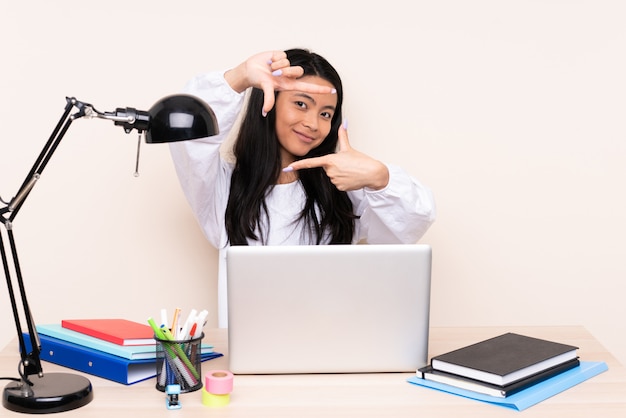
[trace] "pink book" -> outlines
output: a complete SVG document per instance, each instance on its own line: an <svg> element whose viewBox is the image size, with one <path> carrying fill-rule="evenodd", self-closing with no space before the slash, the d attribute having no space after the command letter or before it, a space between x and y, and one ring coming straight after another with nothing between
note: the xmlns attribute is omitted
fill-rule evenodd
<svg viewBox="0 0 626 418"><path fill-rule="evenodd" d="M72 319L70 320L62 320L62 327L78 332L116 344L125 346L144 345L152 345L156 343L153 330L148 324L144 324L124 319Z"/></svg>

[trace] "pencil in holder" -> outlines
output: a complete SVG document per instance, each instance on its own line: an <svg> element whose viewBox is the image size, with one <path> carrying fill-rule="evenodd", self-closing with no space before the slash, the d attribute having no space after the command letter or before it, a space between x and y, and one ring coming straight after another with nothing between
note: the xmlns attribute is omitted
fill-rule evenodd
<svg viewBox="0 0 626 418"><path fill-rule="evenodd" d="M177 340L161 339L155 336L156 344L156 388L164 392L166 387L171 384L179 384L182 393L195 391L203 387L201 376L201 344L204 334L197 337L184 340Z"/></svg>

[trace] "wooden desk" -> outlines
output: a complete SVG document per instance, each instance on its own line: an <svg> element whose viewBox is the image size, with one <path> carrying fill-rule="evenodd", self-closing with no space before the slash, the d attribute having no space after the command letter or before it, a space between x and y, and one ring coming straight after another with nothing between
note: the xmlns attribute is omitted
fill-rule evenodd
<svg viewBox="0 0 626 418"><path fill-rule="evenodd" d="M515 411L409 384L405 381L411 374L390 373L386 374L304 375L261 376L236 375L230 404L220 408L208 408L201 403L201 391L181 395L182 411L168 411L165 406L165 395L155 389L155 379L128 386L122 385L86 374L94 388L94 400L85 407L64 413L63 416L90 417L195 417L317 417L464 417L512 417L521 413L525 417L585 417L626 417L626 369L582 327L486 327L482 328L431 328L430 357L504 332L511 331L553 340L578 346L581 360L606 361L610 370L522 412ZM15 376L18 361L17 346L14 342L0 352L0 376ZM205 341L214 344L216 351L227 353L227 335L225 330L208 330ZM223 357L203 363L203 371L228 368L227 358ZM44 363L44 372L65 371L69 370L49 363ZM2 408L1 416L25 416Z"/></svg>

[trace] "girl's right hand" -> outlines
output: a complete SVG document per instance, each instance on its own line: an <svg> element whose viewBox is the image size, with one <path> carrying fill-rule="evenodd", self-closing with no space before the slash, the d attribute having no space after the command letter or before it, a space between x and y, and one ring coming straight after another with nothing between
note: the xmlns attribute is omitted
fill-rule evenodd
<svg viewBox="0 0 626 418"><path fill-rule="evenodd" d="M269 51L257 54L225 73L225 79L234 90L241 93L250 87L260 88L264 93L264 103L262 111L264 116L273 108L275 99L274 92L284 90L297 90L312 93L335 93L334 89L298 80L305 73L301 66L291 66L285 51Z"/></svg>

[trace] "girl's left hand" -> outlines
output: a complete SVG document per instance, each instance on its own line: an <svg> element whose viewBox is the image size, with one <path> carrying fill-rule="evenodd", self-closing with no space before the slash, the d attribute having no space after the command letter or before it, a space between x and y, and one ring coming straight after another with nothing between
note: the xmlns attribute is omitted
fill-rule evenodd
<svg viewBox="0 0 626 418"><path fill-rule="evenodd" d="M383 163L368 156L352 148L348 140L347 129L343 125L338 132L338 148L336 153L323 156L305 159L293 162L282 171L292 171L317 167L322 167L332 182L338 190L345 191L357 190L366 187L376 190L379 190L387 186L389 179L389 173L387 168Z"/></svg>

